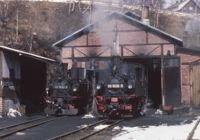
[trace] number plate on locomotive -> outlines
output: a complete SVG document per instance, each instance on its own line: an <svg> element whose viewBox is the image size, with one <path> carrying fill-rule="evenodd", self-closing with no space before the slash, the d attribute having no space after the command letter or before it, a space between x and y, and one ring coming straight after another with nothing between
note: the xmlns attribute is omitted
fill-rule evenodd
<svg viewBox="0 0 200 140"><path fill-rule="evenodd" d="M111 102L118 102L118 98L116 97L112 97L111 100Z"/></svg>

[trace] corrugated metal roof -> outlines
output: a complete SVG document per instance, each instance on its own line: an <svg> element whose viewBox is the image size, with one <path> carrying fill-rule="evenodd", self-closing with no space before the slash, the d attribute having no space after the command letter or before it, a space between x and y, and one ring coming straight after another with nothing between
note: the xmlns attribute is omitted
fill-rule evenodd
<svg viewBox="0 0 200 140"><path fill-rule="evenodd" d="M40 60L41 61L56 62L56 60L49 58L38 55L31 53L30 53L23 51L15 49L5 46L0 45L0 49L12 52L17 53L20 55L21 55L33 58L34 59Z"/></svg>
<svg viewBox="0 0 200 140"><path fill-rule="evenodd" d="M125 19L126 20L140 28L144 29L144 30L152 33L156 35L173 43L177 45L182 46L183 44L182 39L179 38L165 32L154 27L150 25L148 25L135 18L136 17L128 15L118 12L113 12L106 17L104 18L110 18L114 16ZM86 26L69 35L58 41L53 44L52 47L63 47L63 46L65 42L69 42L77 38L83 34L89 32L89 29L93 27L96 24L101 22L103 20L98 21L100 22L89 24Z"/></svg>

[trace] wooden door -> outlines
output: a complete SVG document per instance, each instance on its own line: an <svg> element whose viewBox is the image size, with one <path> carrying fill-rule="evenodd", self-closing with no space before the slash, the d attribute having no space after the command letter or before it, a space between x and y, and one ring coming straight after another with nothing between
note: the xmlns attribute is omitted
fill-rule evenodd
<svg viewBox="0 0 200 140"><path fill-rule="evenodd" d="M181 104L181 94L180 77L180 58L178 57L174 57L170 56L172 57L165 57L164 60L164 85L165 101L166 105L180 106Z"/></svg>
<svg viewBox="0 0 200 140"><path fill-rule="evenodd" d="M192 105L196 106L196 107L200 106L200 63L196 63L198 64L193 64L191 67L190 73L192 86L191 87L191 91L192 97L191 95L192 100L191 98Z"/></svg>

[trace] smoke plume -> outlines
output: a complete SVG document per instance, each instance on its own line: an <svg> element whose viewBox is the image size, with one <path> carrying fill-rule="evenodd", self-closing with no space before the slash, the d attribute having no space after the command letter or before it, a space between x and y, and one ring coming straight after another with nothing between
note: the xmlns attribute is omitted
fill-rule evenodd
<svg viewBox="0 0 200 140"><path fill-rule="evenodd" d="M195 18L187 22L185 29L183 40L184 47L198 49L200 49L200 18L198 17Z"/></svg>

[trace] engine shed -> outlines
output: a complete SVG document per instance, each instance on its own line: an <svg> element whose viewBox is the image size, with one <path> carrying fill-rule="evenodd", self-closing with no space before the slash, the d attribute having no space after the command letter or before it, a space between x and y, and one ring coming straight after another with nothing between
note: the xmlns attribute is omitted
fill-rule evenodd
<svg viewBox="0 0 200 140"><path fill-rule="evenodd" d="M7 112L8 114L10 108L14 109L22 113L27 113L25 114L34 113L38 113L42 111L43 111L44 105L43 98L45 94L46 83L47 77L47 64L55 63L55 60L34 54L15 49L8 47L4 46L0 46L0 75L1 79L0 94L0 111L1 115L7 115Z"/></svg>
<svg viewBox="0 0 200 140"><path fill-rule="evenodd" d="M101 69L103 66L103 61L110 58L112 53L112 46L117 43L118 48L116 53L124 60L127 61L141 64L145 66L145 80L140 82L147 85L146 94L147 98L153 102L153 106L157 108L161 105L166 105L179 106L182 104L192 104L192 98L198 97L195 101L195 105L199 105L200 98L196 92L199 88L199 80L194 76L196 84L195 91L191 89L190 80L191 67L196 70L195 75L199 72L199 53L190 49L190 51L185 50L182 40L176 37L158 29L143 22L134 14L125 14L117 12L113 12L98 21L90 24L71 34L53 44L53 47L56 47L60 49L60 56L63 63L68 63L69 69L75 64L80 67L87 68L90 60L98 60L97 69ZM188 63L189 55L194 56Z"/></svg>

